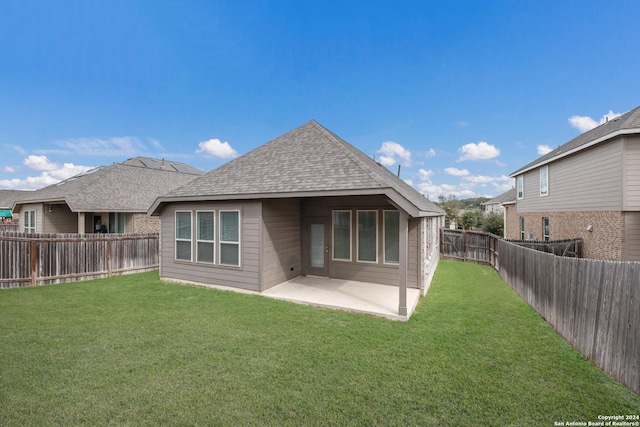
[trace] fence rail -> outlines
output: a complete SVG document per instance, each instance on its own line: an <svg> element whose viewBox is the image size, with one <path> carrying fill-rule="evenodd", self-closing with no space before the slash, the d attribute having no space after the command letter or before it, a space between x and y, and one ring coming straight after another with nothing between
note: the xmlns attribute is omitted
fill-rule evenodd
<svg viewBox="0 0 640 427"><path fill-rule="evenodd" d="M441 245L442 257L484 263L493 266L502 278L557 331L582 354L606 372L624 384L636 393L640 394L640 262L609 261L564 257L521 246L492 235L485 235L485 240L475 236L477 232L467 232L466 240L453 230L441 231ZM462 253L463 243L470 241L471 245ZM486 243L484 248L478 247Z"/></svg>
<svg viewBox="0 0 640 427"><path fill-rule="evenodd" d="M28 234L11 232L0 233L0 288L8 288L32 286L98 278L157 269L159 264L159 237L157 233L117 234Z"/></svg>

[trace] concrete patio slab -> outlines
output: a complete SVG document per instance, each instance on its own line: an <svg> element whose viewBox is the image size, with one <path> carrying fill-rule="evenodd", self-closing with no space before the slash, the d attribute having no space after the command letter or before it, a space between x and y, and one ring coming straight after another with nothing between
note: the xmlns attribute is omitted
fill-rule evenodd
<svg viewBox="0 0 640 427"><path fill-rule="evenodd" d="M420 290L407 288L407 315L400 315L398 311L399 303L399 289L395 286L377 284L373 283L308 276L302 276L283 283L261 293L264 296L304 304L330 308L382 317L394 320L407 321L414 311L420 296Z"/></svg>

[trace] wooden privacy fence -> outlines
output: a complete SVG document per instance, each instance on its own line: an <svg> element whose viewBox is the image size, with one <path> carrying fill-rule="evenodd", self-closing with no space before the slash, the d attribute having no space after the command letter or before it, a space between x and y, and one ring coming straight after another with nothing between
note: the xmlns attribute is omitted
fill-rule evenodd
<svg viewBox="0 0 640 427"><path fill-rule="evenodd" d="M159 237L157 233L115 234L44 234L0 233L0 288L7 288L32 286L98 278L157 269L159 264Z"/></svg>
<svg viewBox="0 0 640 427"><path fill-rule="evenodd" d="M502 278L507 283L575 348L595 364L635 392L640 394L640 262L609 261L563 257L520 246L492 235L487 235L487 245L484 249L473 247L469 249L470 253L460 258L447 255L444 239L441 245L443 258L453 258L485 263L493 266ZM491 253L490 261L482 261L485 253ZM471 246L480 246L483 240L476 239ZM442 240L449 233L441 233Z"/></svg>

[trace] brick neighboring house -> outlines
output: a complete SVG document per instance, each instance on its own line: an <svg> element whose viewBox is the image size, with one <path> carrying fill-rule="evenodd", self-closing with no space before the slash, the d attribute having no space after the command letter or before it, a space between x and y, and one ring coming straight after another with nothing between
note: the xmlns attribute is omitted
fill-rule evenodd
<svg viewBox="0 0 640 427"><path fill-rule="evenodd" d="M516 171L510 175L516 179L516 204L506 205L506 238L513 239L554 240L576 238L584 238L584 255L588 258L611 260L640 260L640 106L593 129L584 133Z"/></svg>
<svg viewBox="0 0 640 427"><path fill-rule="evenodd" d="M29 233L92 233L96 232L119 233L159 232L160 225L157 217L151 217L145 214L156 198L202 175L202 171L182 163L141 157L137 157L109 166L101 166L63 181L29 193L14 203L13 212L20 212L20 230Z"/></svg>

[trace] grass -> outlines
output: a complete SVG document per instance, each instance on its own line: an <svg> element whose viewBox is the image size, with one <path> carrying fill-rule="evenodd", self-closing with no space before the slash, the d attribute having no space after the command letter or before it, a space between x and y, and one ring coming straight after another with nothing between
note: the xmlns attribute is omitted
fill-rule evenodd
<svg viewBox="0 0 640 427"><path fill-rule="evenodd" d="M153 273L45 287L0 291L0 419L3 426L132 425L495 425L553 425L555 421L596 421L599 414L638 414L640 398L608 377L577 353L487 267L442 260L428 296L423 298L409 322L401 323L366 316L304 306L260 297L163 282Z"/></svg>

